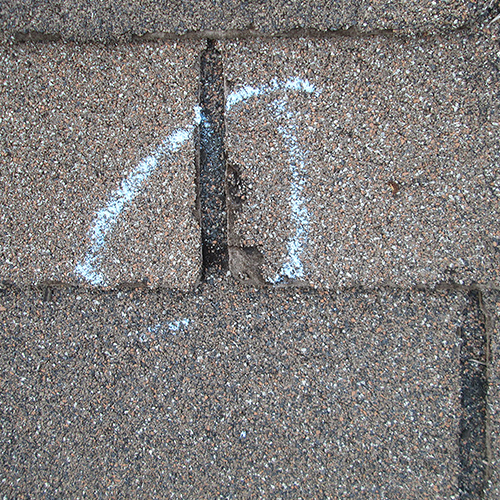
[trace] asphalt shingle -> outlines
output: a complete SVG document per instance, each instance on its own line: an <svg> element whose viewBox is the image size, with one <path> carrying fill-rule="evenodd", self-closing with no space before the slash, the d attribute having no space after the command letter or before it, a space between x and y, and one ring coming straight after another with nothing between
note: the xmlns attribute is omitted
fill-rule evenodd
<svg viewBox="0 0 500 500"><path fill-rule="evenodd" d="M500 92L498 56L494 35L466 37L455 35L425 39L402 39L382 37L299 40L282 39L221 42L227 83L226 108L226 149L233 187L228 201L230 226L229 245L233 247L233 270L236 275L247 276L240 249L251 249L247 266L261 265L262 280L272 284L299 283L326 288L389 285L408 287L449 282L496 287L500 282L500 240L499 107L494 97ZM263 259L254 257L258 250Z"/></svg>
<svg viewBox="0 0 500 500"><path fill-rule="evenodd" d="M492 500L500 498L500 291L494 291L485 293L484 299L487 324L489 330L490 344L490 361L488 369L488 387L489 425L490 439L489 448L491 463L490 475L486 498Z"/></svg>
<svg viewBox="0 0 500 500"><path fill-rule="evenodd" d="M2 109L0 141L0 278L17 283L80 282L100 286L115 286L123 282L188 289L199 279L201 264L201 238L196 206L195 125L201 42L118 46L59 44L25 44L1 47L0 82L0 105Z"/></svg>
<svg viewBox="0 0 500 500"><path fill-rule="evenodd" d="M2 492L9 497L82 496L152 498L253 498L458 498L460 401L460 328L467 297L460 292L414 293L384 290L341 294L297 289L250 289L223 280L189 295L163 291L100 292L89 290L54 290L51 301L43 303L40 291L11 289L1 294L0 329L0 456L2 460Z"/></svg>
<svg viewBox="0 0 500 500"><path fill-rule="evenodd" d="M339 30L354 29L362 32L387 29L406 34L412 33L425 34L452 30L473 24L477 20L494 13L495 5L491 0L470 1L466 0L370 0L272 1L204 0L195 2L146 0L139 1L75 0L61 2L57 0L7 0L1 3L0 18L0 31L3 37L19 39L37 39L57 36L68 41L129 41L137 37L148 36L157 37L186 35L191 36L234 36L238 33L274 35L302 29L324 32Z"/></svg>

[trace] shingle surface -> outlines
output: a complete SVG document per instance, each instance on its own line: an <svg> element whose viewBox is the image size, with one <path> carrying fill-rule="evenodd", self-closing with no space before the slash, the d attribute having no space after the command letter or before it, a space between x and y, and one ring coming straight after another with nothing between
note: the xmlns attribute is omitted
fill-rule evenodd
<svg viewBox="0 0 500 500"><path fill-rule="evenodd" d="M11 289L1 294L0 327L0 457L2 461L2 493L10 498L72 497L77 496L153 498L272 498L458 498L457 479L459 471L458 442L460 411L459 329L466 300L460 292L414 293L383 291L339 294L292 289L249 289L226 282L205 285L192 295L145 291L104 293L90 290L54 290L51 302L43 302L41 292Z"/></svg>
<svg viewBox="0 0 500 500"><path fill-rule="evenodd" d="M164 286L187 289L197 281L200 271L200 230L196 215L196 188L194 107L197 103L199 42L187 44L109 46L62 44L28 44L1 47L0 82L0 107L2 111L0 134L0 278L18 283L40 283L46 281L112 286L125 282L144 282L149 286Z"/></svg>
<svg viewBox="0 0 500 500"><path fill-rule="evenodd" d="M233 184L230 245L258 250L263 258L261 269L264 282L280 284L300 282L318 287L397 285L405 287L450 282L498 287L500 280L500 237L499 106L494 96L499 94L498 53L493 34L466 37L456 35L415 40L390 39L385 37L324 40L252 40L221 43L227 80L226 113L226 145L229 165L237 179Z"/></svg>
<svg viewBox="0 0 500 500"><path fill-rule="evenodd" d="M109 1L105 0L69 0L62 2L55 0L7 0L2 3L0 14L0 28L3 36L22 38L29 37L58 36L66 40L89 41L126 41L138 36L157 34L177 35L210 31L217 32L219 36L231 36L231 30L242 30L262 34L277 34L296 29L310 29L323 31L340 30L352 28L362 31L390 29L403 33L430 33L460 28L488 15L494 3L489 0L442 0L438 2L431 0L352 0L290 1L242 2L238 0L224 0L191 2L164 0Z"/></svg>

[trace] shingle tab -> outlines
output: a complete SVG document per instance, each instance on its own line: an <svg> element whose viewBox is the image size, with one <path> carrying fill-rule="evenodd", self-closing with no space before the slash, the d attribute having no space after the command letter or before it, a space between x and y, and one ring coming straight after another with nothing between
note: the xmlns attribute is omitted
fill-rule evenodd
<svg viewBox="0 0 500 500"><path fill-rule="evenodd" d="M466 300L462 292L414 293L395 291L334 293L294 289L258 289L232 285L226 281L213 286L202 285L196 294L153 293L146 291L98 293L87 290L76 294L67 289L54 292L53 303L42 302L40 292L13 289L3 296L0 317L1 402L5 416L0 427L0 449L4 463L2 492L12 498L53 496L74 497L84 493L134 498L405 498L458 498L460 403L459 329Z"/></svg>
<svg viewBox="0 0 500 500"><path fill-rule="evenodd" d="M229 243L239 253L241 248L260 252L263 258L261 270L264 282L278 284L299 283L320 287L435 285L442 282L496 286L500 283L500 175L499 108L494 96L500 93L495 44L484 38L451 36L426 40L401 40L382 37L327 40L284 40L225 42L222 46L228 89L226 100L226 145L229 166L238 173L239 194L228 203L232 207ZM240 265L236 274L246 275Z"/></svg>
<svg viewBox="0 0 500 500"><path fill-rule="evenodd" d="M142 282L149 286L166 286L185 289L193 285L200 274L200 230L196 215L196 186L194 109L196 105L199 69L197 60L201 44L170 44L163 45L138 45L113 47L64 44L28 44L2 48L0 70L1 143L0 202L0 277L18 283L41 283L47 281L113 286L123 283Z"/></svg>
<svg viewBox="0 0 500 500"><path fill-rule="evenodd" d="M470 1L466 0L331 0L254 1L224 0L188 2L176 0L109 1L103 0L74 0L62 2L55 0L7 0L2 3L0 13L0 32L2 36L22 39L56 37L71 41L129 41L136 36L165 36L194 35L211 32L217 36L234 36L234 31L255 34L273 35L303 29L324 32L353 29L363 32L387 29L406 34L413 33L426 34L457 29L472 24L477 20L495 14L493 1L487 0Z"/></svg>

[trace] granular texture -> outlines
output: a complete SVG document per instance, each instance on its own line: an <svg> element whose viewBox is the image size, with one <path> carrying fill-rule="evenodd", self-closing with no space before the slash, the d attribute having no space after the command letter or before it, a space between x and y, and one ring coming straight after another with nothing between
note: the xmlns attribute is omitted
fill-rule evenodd
<svg viewBox="0 0 500 500"><path fill-rule="evenodd" d="M264 282L277 284L300 283L325 288L391 285L406 287L418 285L434 286L439 283L477 284L495 288L500 282L500 178L499 105L494 96L499 94L498 50L493 34L465 38L457 35L427 39L349 38L325 40L252 40L221 43L227 80L226 111L226 144L228 164L238 171L243 201L228 216L231 221L229 245L258 250L263 257L262 272Z"/></svg>
<svg viewBox="0 0 500 500"><path fill-rule="evenodd" d="M202 43L117 46L58 44L28 44L1 47L0 82L0 106L2 110L0 140L0 278L16 283L79 282L99 286L114 286L124 283L142 283L147 286L164 286L187 289L197 282L201 268L200 229L196 211L195 122L199 69L197 60Z"/></svg>

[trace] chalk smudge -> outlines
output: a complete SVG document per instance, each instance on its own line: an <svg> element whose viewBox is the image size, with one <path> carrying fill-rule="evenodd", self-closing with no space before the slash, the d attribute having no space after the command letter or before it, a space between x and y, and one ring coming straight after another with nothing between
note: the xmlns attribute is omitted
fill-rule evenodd
<svg viewBox="0 0 500 500"><path fill-rule="evenodd" d="M174 335L181 330L189 326L190 320L186 318L183 319L171 321L170 322L160 323L154 326L148 328L148 332L155 334L168 333Z"/></svg>

